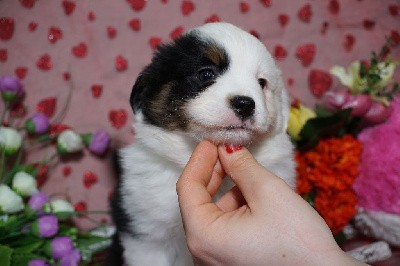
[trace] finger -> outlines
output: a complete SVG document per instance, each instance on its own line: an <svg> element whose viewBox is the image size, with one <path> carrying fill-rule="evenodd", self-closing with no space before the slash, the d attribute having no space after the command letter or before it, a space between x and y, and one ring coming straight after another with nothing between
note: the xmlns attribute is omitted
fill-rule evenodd
<svg viewBox="0 0 400 266"><path fill-rule="evenodd" d="M220 145L218 148L219 159L227 174L232 178L233 182L237 185L250 208L256 206L255 202L262 202L266 195L262 188L268 184L268 181L272 181L278 179L280 179L261 166L246 148L236 149L230 149L228 153L225 146Z"/></svg>
<svg viewBox="0 0 400 266"><path fill-rule="evenodd" d="M207 189L207 187L210 182L218 157L217 147L213 144L207 141L202 141L195 149L184 170L177 183L177 193L182 216L184 223L198 220L199 216L207 216L208 212L220 211L218 207L212 202L212 196ZM210 218L213 215L209 215Z"/></svg>
<svg viewBox="0 0 400 266"><path fill-rule="evenodd" d="M218 190L221 184L223 179L226 175L226 174L219 161L217 161L216 165L215 165L211 179L208 184L207 186L207 190L210 194L213 198L214 197Z"/></svg>
<svg viewBox="0 0 400 266"><path fill-rule="evenodd" d="M234 186L234 187L221 197L216 203L217 206L224 212L230 212L236 210L242 206L246 204L246 200L244 198L242 194L237 186Z"/></svg>

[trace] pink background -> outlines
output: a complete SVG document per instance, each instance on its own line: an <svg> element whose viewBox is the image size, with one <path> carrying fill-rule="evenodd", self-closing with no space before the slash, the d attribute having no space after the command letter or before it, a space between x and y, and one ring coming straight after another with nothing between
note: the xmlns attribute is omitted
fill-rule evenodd
<svg viewBox="0 0 400 266"><path fill-rule="evenodd" d="M346 66L353 60L369 59L371 49L377 50L385 43L385 36L395 36L399 42L400 16L400 1L392 0L345 0L329 1L279 0L263 1L255 0L239 1L235 0L215 1L129 0L64 1L56 0L2 0L0 4L0 18L12 18L15 29L11 32L0 26L0 35L9 33L12 37L0 38L0 75L20 75L27 93L25 103L29 115L35 112L37 104L44 98L55 97L57 101L55 119L66 103L68 90L72 88L72 96L69 107L61 122L71 126L78 132L82 133L102 128L112 136L113 149L133 142L134 137L131 127L134 119L128 101L131 88L140 70L150 61L152 54L151 40L171 41L173 34L202 24L212 16L237 25L248 31L256 32L261 40L274 55L277 46L281 46L287 54L277 59L291 96L312 107L318 100L309 89L308 77L311 70L316 69L327 72L334 64ZM52 168L43 190L49 193L60 193L70 198L73 204L84 202L89 210L107 210L108 198L115 181L110 165L110 152L105 158L98 158L85 151L85 156L64 161ZM296 49L305 44L314 44L316 50L309 65L304 66L296 54ZM46 54L51 57L51 66L47 71L38 67L38 59ZM128 61L126 69L118 71L114 62L119 54ZM49 39L51 26L61 29L61 34L55 42ZM52 151L30 153L29 161L37 161ZM84 177L90 171L96 178L91 186L85 186ZM309 4L311 12L303 18L299 18L298 11ZM86 52L78 51L78 57L72 50L81 43L86 46ZM140 29L132 29L128 23L134 19L140 22ZM84 219L79 219L80 225L85 228L93 224ZM399 44L391 53L399 60ZM113 123L112 115L120 115L118 126ZM332 90L339 86L338 80L333 78ZM92 85L100 85L102 89L94 93ZM71 169L71 174L65 174L65 169ZM70 79L64 78L67 72Z"/></svg>

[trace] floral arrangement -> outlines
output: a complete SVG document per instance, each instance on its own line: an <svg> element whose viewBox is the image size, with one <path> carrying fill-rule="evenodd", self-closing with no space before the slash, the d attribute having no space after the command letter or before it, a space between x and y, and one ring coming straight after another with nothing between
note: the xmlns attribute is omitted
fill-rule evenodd
<svg viewBox="0 0 400 266"><path fill-rule="evenodd" d="M398 161L400 157L399 145L389 144L400 137L400 98L396 98L399 91L399 84L392 79L398 62L390 56L391 40L386 43L379 53L373 52L370 61L353 61L347 69L337 65L330 69L330 73L338 78L342 86L334 91L328 91L325 95L322 106L317 106L314 111L296 101L292 104L289 121L288 132L296 146L297 176L297 190L323 217L338 240L344 240L343 230L352 224L360 225L358 229L369 236L384 240L391 244L400 246L400 230L388 232L386 228L392 227L395 219L400 226L400 207L397 203L400 199L397 189L400 181ZM377 228L370 228L375 216L367 221L363 216L365 212L364 207L370 211L382 212L395 216L386 219L392 224L385 227L382 219L373 225Z"/></svg>
<svg viewBox="0 0 400 266"><path fill-rule="evenodd" d="M55 265L83 265L88 263L94 254L106 248L111 241L106 237L100 236L86 232L80 232L73 224L70 218L74 216L86 217L87 212L77 212L68 201L59 198L55 199L38 190L38 183L45 182L41 178L49 165L55 163L55 159L75 153L81 152L85 147L94 154L101 156L106 152L110 142L110 137L105 131L99 130L93 133L78 134L69 127L61 124L52 124L45 113L38 112L25 121L21 127L15 126L17 120L22 118L18 115L25 92L22 84L17 78L10 76L0 77L0 91L4 104L0 119L0 265L27 265L32 266ZM30 147L38 146L54 149L54 155L37 163L24 162L24 154Z"/></svg>

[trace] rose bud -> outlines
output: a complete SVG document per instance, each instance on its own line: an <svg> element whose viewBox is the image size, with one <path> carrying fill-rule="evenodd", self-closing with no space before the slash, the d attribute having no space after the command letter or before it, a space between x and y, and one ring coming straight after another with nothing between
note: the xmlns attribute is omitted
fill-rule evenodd
<svg viewBox="0 0 400 266"><path fill-rule="evenodd" d="M330 91L325 94L326 96L325 101L328 108L339 109L341 109L344 104L349 100L349 93L346 89L346 91L340 91L334 92Z"/></svg>
<svg viewBox="0 0 400 266"><path fill-rule="evenodd" d="M24 207L22 198L12 190L6 185L0 185L0 211L7 213L14 213L19 211L23 209Z"/></svg>
<svg viewBox="0 0 400 266"><path fill-rule="evenodd" d="M30 196L38 192L36 181L36 179L32 176L24 172L18 172L14 175L12 183L12 188L18 193L23 196Z"/></svg>
<svg viewBox="0 0 400 266"><path fill-rule="evenodd" d="M363 94L360 94L356 95L349 95L347 102L342 106L342 110L343 109L351 108L351 115L356 117L360 117L362 116L368 111L372 104L372 100L370 96L368 95Z"/></svg>
<svg viewBox="0 0 400 266"><path fill-rule="evenodd" d="M33 259L29 261L28 266L48 266L48 265L45 260L41 259Z"/></svg>
<svg viewBox="0 0 400 266"><path fill-rule="evenodd" d="M45 245L45 250L47 254L51 256L55 259L60 259L68 254L72 251L73 247L73 243L70 237L66 236L62 236L60 237L56 237L54 238Z"/></svg>
<svg viewBox="0 0 400 266"><path fill-rule="evenodd" d="M108 133L102 130L98 130L92 134L84 134L83 137L85 144L87 145L89 150L93 153L100 156L104 154L108 147L110 143L110 137Z"/></svg>
<svg viewBox="0 0 400 266"><path fill-rule="evenodd" d="M74 209L72 205L68 201L61 199L57 199L50 201L50 203L45 206L45 210L46 212L50 212L56 215L60 220L64 220L68 218L74 213Z"/></svg>
<svg viewBox="0 0 400 266"><path fill-rule="evenodd" d="M17 150L21 147L22 143L22 137L18 131L13 128L5 127L0 127L0 151L4 149L5 150L5 154L10 156L11 155L15 154Z"/></svg>
<svg viewBox="0 0 400 266"><path fill-rule="evenodd" d="M33 234L40 237L45 238L51 237L55 235L58 232L59 226L57 217L54 215L46 215L39 217L38 220L33 223L32 230Z"/></svg>
<svg viewBox="0 0 400 266"><path fill-rule="evenodd" d="M25 122L25 129L26 129L28 133L35 134L41 134L47 132L49 128L49 118L44 114L39 112L39 113L34 114L32 117Z"/></svg>
<svg viewBox="0 0 400 266"><path fill-rule="evenodd" d="M81 257L79 249L75 248L76 249L71 250L67 255L63 256L61 260L60 261L60 266L78 266L80 261Z"/></svg>
<svg viewBox="0 0 400 266"><path fill-rule="evenodd" d="M84 145L83 144L82 138L78 134L71 130L67 129L68 130L64 130L58 137L57 140L57 150L59 154L64 154L77 152L81 151Z"/></svg>
<svg viewBox="0 0 400 266"><path fill-rule="evenodd" d="M5 76L0 78L0 90L2 97L5 102L11 102L23 96L24 92L23 87L18 78L11 76Z"/></svg>
<svg viewBox="0 0 400 266"><path fill-rule="evenodd" d="M31 196L28 202L29 207L33 210L37 211L42 209L45 203L46 203L49 201L49 197L44 193L43 192L39 192Z"/></svg>
<svg viewBox="0 0 400 266"><path fill-rule="evenodd" d="M393 110L394 109L390 106L385 106L381 103L374 101L373 102L370 108L364 116L365 121L372 124L376 124L381 123L387 120L387 119L391 114Z"/></svg>

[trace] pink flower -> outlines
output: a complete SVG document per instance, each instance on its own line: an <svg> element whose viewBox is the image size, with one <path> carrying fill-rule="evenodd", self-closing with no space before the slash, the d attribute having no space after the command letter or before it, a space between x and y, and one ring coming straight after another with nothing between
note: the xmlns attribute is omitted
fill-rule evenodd
<svg viewBox="0 0 400 266"><path fill-rule="evenodd" d="M48 265L45 260L41 259L33 259L29 261L28 266L48 266Z"/></svg>
<svg viewBox="0 0 400 266"><path fill-rule="evenodd" d="M45 193L39 192L35 194L31 196L28 202L28 204L31 209L36 211L42 209L43 205L49 201L49 198Z"/></svg>
<svg viewBox="0 0 400 266"><path fill-rule="evenodd" d="M58 220L56 216L54 215L45 215L40 217L39 217L37 221L33 223L33 227L32 228L34 234L40 237L46 238L54 236L58 231L59 227Z"/></svg>
<svg viewBox="0 0 400 266"><path fill-rule="evenodd" d="M59 259L65 256L71 252L73 248L73 243L70 237L66 236L61 236L63 237L56 237L52 240L50 245L51 247L51 253L53 258L58 259Z"/></svg>
<svg viewBox="0 0 400 266"><path fill-rule="evenodd" d="M72 249L67 255L63 256L60 262L60 266L78 266L80 261L81 257L79 249Z"/></svg>
<svg viewBox="0 0 400 266"><path fill-rule="evenodd" d="M353 116L360 117L362 116L368 111L372 104L372 100L370 96L368 95L363 94L359 94L357 95L349 95L348 99L342 107L342 109L350 108L352 109L351 114Z"/></svg>
<svg viewBox="0 0 400 266"><path fill-rule="evenodd" d="M47 131L49 128L49 118L44 114L39 112L39 113L34 114L32 117L25 122L25 128L29 133L34 134L41 134L47 132Z"/></svg>
<svg viewBox="0 0 400 266"><path fill-rule="evenodd" d="M98 130L92 134L85 134L82 136L86 145L87 145L89 150L93 153L97 155L103 155L106 151L110 143L110 137L108 133L102 130Z"/></svg>
<svg viewBox="0 0 400 266"><path fill-rule="evenodd" d="M23 96L24 92L23 87L18 78L11 76L5 76L0 78L0 91L3 98L5 102L11 102Z"/></svg>

